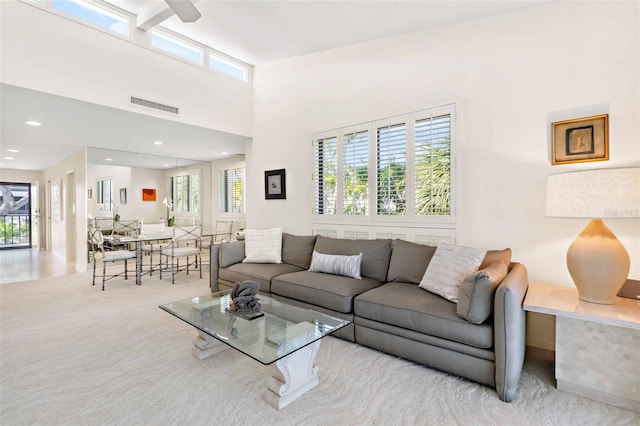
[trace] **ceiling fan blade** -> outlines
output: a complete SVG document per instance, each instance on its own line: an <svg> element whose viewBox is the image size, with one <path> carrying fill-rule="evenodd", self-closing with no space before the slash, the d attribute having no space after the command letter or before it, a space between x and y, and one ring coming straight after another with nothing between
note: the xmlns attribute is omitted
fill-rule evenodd
<svg viewBox="0 0 640 426"><path fill-rule="evenodd" d="M184 22L194 22L200 18L201 14L190 0L164 0L168 5L179 18Z"/></svg>

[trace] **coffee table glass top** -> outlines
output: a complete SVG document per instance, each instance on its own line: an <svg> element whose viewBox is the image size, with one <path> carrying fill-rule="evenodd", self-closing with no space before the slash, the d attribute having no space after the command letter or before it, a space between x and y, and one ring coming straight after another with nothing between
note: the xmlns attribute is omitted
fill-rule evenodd
<svg viewBox="0 0 640 426"><path fill-rule="evenodd" d="M296 351L349 324L350 321L330 316L313 310L296 307L261 294L258 295L263 316L252 319L226 313L225 309L231 305L230 291L224 291L160 305L160 308L195 327L205 333L266 365L270 364Z"/></svg>

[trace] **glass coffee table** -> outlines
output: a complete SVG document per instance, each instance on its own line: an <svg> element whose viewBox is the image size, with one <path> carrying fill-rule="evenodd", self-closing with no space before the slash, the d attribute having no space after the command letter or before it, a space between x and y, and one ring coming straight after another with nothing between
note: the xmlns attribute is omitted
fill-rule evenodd
<svg viewBox="0 0 640 426"><path fill-rule="evenodd" d="M269 378L264 396L267 401L277 409L281 409L314 387L318 385L318 368L313 365L320 346L320 339L349 324L350 321L330 316L313 310L297 307L261 294L257 295L261 305L261 315L255 316L230 315L225 311L231 304L230 291L225 291L191 298L161 305L160 308L193 326L198 330L192 351L193 356L202 360L231 347L265 365L276 363L279 373Z"/></svg>

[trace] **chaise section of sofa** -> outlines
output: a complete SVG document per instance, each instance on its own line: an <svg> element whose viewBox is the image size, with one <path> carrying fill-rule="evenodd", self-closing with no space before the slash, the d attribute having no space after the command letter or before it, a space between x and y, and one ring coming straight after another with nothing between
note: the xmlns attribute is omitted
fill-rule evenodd
<svg viewBox="0 0 640 426"><path fill-rule="evenodd" d="M492 306L487 309L495 313L478 325L468 321L458 314L456 304L423 289L418 286L435 248L399 240L395 240L389 269L388 284L357 296L354 307L356 342L416 362L473 380L496 388L501 399L508 402L513 398L524 360L524 313L522 303L528 286L526 270L521 264L510 263L511 250L489 250L480 268L485 268L496 262L502 262L510 265L508 274L502 281L492 297ZM429 260L418 263L416 256Z"/></svg>

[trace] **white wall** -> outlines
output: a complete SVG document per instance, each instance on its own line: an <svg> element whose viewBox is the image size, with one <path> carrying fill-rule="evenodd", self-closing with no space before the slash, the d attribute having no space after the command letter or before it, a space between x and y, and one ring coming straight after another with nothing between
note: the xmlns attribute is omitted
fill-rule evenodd
<svg viewBox="0 0 640 426"><path fill-rule="evenodd" d="M305 234L311 230L312 170L311 133L424 109L450 100L463 99L457 165L457 241L464 244L513 249L513 259L526 264L531 280L573 285L565 265L565 254L569 245L586 225L587 220L545 218L546 177L552 173L595 168L640 165L639 97L639 7L637 2L566 2L543 5L508 14L471 21L258 66L254 76L254 139L247 153L248 185L247 227L283 226L286 231ZM595 113L610 113L610 161L558 166L550 166L550 122ZM606 222L629 251L632 260L631 277L640 278L640 219L613 219ZM263 200L263 170L285 168L287 172L287 200Z"/></svg>
<svg viewBox="0 0 640 426"><path fill-rule="evenodd" d="M75 185L76 215L75 226L76 242L70 242L66 241L67 222L74 220L72 213L64 203L63 218L60 222L51 220L51 251L60 258L67 259L67 255L72 252L67 250L67 244L75 244L75 255L76 269L83 271L87 268L87 238L86 217L87 207L86 166L86 149L82 148L74 154L42 172L42 181L46 187L47 182L61 181L63 204L69 196L67 174L73 172L75 176ZM50 216L48 203L45 202L46 216Z"/></svg>
<svg viewBox="0 0 640 426"><path fill-rule="evenodd" d="M118 38L17 0L2 0L0 4L0 37L2 41L0 72L0 82L122 109L247 136L251 135L251 85L225 75L201 69ZM128 106L130 94L136 96L180 107L180 117L175 118L169 115Z"/></svg>

